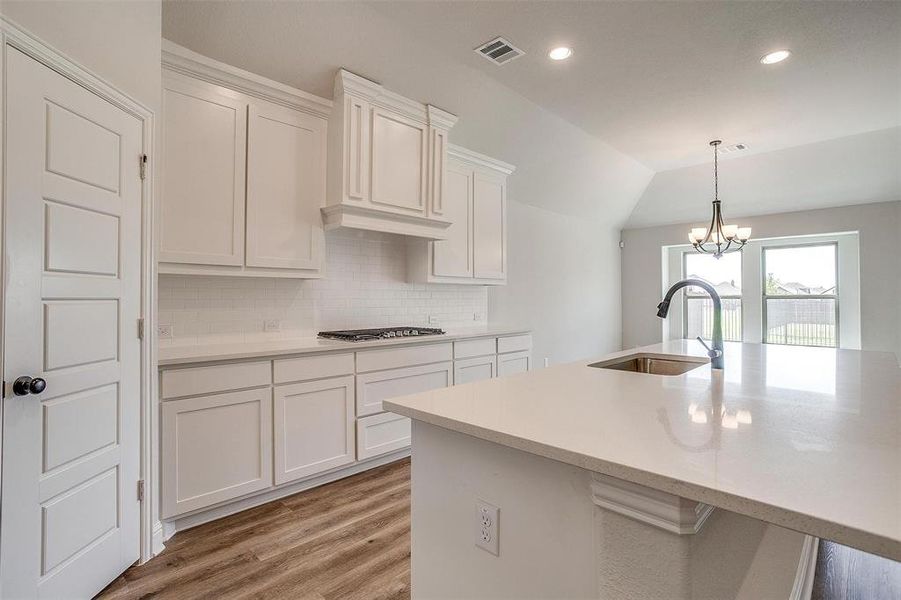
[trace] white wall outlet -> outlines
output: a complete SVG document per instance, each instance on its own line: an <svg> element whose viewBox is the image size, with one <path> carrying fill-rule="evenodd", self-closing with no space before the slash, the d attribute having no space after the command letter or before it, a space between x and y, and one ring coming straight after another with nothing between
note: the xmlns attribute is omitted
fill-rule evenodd
<svg viewBox="0 0 901 600"><path fill-rule="evenodd" d="M263 321L263 328L264 332L277 332L281 330L281 324L280 320L276 319L268 319Z"/></svg>
<svg viewBox="0 0 901 600"><path fill-rule="evenodd" d="M475 545L480 548L496 556L499 556L499 508L481 500L477 500L475 510Z"/></svg>
<svg viewBox="0 0 901 600"><path fill-rule="evenodd" d="M428 321L430 325L437 325L439 324L439 320L437 315L429 315L428 317Z"/></svg>
<svg viewBox="0 0 901 600"><path fill-rule="evenodd" d="M484 320L484 316L483 313L479 312L475 312L473 316L473 320L479 322Z"/></svg>
<svg viewBox="0 0 901 600"><path fill-rule="evenodd" d="M549 365L549 358L547 357L546 356L543 360L543 365L546 369Z"/></svg>
<svg viewBox="0 0 901 600"><path fill-rule="evenodd" d="M174 334L173 330L173 326L168 324L157 324L157 335L158 339L172 339Z"/></svg>

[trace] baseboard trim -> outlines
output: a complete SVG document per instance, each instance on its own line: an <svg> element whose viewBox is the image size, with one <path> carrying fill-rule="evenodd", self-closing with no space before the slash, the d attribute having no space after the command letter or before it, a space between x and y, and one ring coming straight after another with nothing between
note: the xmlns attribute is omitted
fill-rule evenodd
<svg viewBox="0 0 901 600"><path fill-rule="evenodd" d="M809 535L805 535L794 583L789 600L810 600L814 582L819 543L820 539Z"/></svg>
<svg viewBox="0 0 901 600"><path fill-rule="evenodd" d="M315 477L238 499L216 506L199 510L161 523L160 544L176 533L215 520L288 496L380 466L408 457L411 453L410 447L401 450L363 461L322 474Z"/></svg>
<svg viewBox="0 0 901 600"><path fill-rule="evenodd" d="M163 536L163 525L161 521L156 521L153 526L152 531L151 549L152 553L152 557L159 555L165 548Z"/></svg>

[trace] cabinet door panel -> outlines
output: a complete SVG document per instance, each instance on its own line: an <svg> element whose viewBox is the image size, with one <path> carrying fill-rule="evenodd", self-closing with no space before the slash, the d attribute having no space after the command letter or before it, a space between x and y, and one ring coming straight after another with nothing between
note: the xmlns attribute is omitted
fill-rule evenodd
<svg viewBox="0 0 901 600"><path fill-rule="evenodd" d="M322 119L280 107L262 104L250 106L248 121L247 224L247 266L298 269L320 269L324 242L320 210L325 200L325 167L326 121Z"/></svg>
<svg viewBox="0 0 901 600"><path fill-rule="evenodd" d="M446 181L444 197L444 216L453 223L446 231L448 236L446 240L432 242L433 272L434 276L450 276L471 278L473 273L472 236L472 188L473 171L450 160L446 172Z"/></svg>
<svg viewBox="0 0 901 600"><path fill-rule="evenodd" d="M357 460L363 460L408 447L411 443L411 420L407 417L390 413L383 413L357 419Z"/></svg>
<svg viewBox="0 0 901 600"><path fill-rule="evenodd" d="M162 517L167 518L270 487L272 483L272 404L270 387L258 389L169 401L162 404Z"/></svg>
<svg viewBox="0 0 901 600"><path fill-rule="evenodd" d="M425 217L426 175L426 143L427 131L426 126L396 114L378 109L372 109L371 157L372 168L371 187L371 202L405 213L414 213Z"/></svg>
<svg viewBox="0 0 901 600"><path fill-rule="evenodd" d="M212 265L242 265L244 257L245 160L246 154L246 103L224 95L215 86L185 81L170 75L165 80L163 92L162 185L160 220L160 261Z"/></svg>
<svg viewBox="0 0 901 600"><path fill-rule="evenodd" d="M445 387L452 385L452 362L446 362L428 365L368 373L357 376L357 417L382 411L382 401L394 397L422 392Z"/></svg>
<svg viewBox="0 0 901 600"><path fill-rule="evenodd" d="M477 172L474 173L473 196L474 277L478 278L491 279L504 279L506 275L506 209L505 184L502 177L495 177Z"/></svg>
<svg viewBox="0 0 901 600"><path fill-rule="evenodd" d="M275 484L281 484L328 470L354 461L354 376L339 377L297 384L277 386L274 391L275 457Z"/></svg>
<svg viewBox="0 0 901 600"><path fill-rule="evenodd" d="M455 385L491 379L497 375L497 364L495 356L479 357L454 361L454 381Z"/></svg>
<svg viewBox="0 0 901 600"><path fill-rule="evenodd" d="M529 371L531 367L531 353L527 351L518 352L498 355L497 360L497 375L502 376Z"/></svg>

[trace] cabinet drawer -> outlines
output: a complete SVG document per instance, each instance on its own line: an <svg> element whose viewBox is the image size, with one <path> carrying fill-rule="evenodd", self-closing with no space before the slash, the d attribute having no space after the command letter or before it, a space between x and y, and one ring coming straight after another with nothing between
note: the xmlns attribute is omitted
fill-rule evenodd
<svg viewBox="0 0 901 600"><path fill-rule="evenodd" d="M271 381L271 364L268 360L257 362L244 362L213 366L166 370L162 371L161 397L165 399L270 385Z"/></svg>
<svg viewBox="0 0 901 600"><path fill-rule="evenodd" d="M497 353L501 353L521 351L530 350L532 346L531 334L520 335L503 337L499 337L497 341Z"/></svg>
<svg viewBox="0 0 901 600"><path fill-rule="evenodd" d="M529 371L531 368L531 353L528 351L520 351L522 352L508 353L497 356L497 375L502 376Z"/></svg>
<svg viewBox="0 0 901 600"><path fill-rule="evenodd" d="M168 518L270 487L272 483L272 402L270 387L163 402L161 430L162 518Z"/></svg>
<svg viewBox="0 0 901 600"><path fill-rule="evenodd" d="M496 338L492 337L490 338L484 338L458 341L454 342L454 359L466 358L496 354Z"/></svg>
<svg viewBox="0 0 901 600"><path fill-rule="evenodd" d="M457 385L490 379L497 375L497 360L495 355L479 357L458 360L454 362L454 384Z"/></svg>
<svg viewBox="0 0 901 600"><path fill-rule="evenodd" d="M446 343L419 345L407 347L378 350L362 351L357 353L357 373L372 371L390 369L453 360L452 343Z"/></svg>
<svg viewBox="0 0 901 600"><path fill-rule="evenodd" d="M405 395L417 393L445 387L452 385L452 362L445 362L435 364L376 372L358 375L356 379L357 417L382 412L382 400Z"/></svg>
<svg viewBox="0 0 901 600"><path fill-rule="evenodd" d="M362 460L408 447L411 442L411 422L409 418L391 413L378 414L357 419L357 460Z"/></svg>
<svg viewBox="0 0 901 600"><path fill-rule="evenodd" d="M300 381L345 375L352 375L354 371L354 357L352 353L346 353L275 360L273 369L274 375L275 384Z"/></svg>
<svg viewBox="0 0 901 600"><path fill-rule="evenodd" d="M275 456L274 461L276 485L310 476L354 461L354 377L346 376L274 387L274 438Z"/></svg>

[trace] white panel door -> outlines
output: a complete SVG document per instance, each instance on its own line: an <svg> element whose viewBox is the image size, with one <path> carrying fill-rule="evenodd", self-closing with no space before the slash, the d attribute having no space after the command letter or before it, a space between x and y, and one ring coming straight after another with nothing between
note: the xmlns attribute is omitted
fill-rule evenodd
<svg viewBox="0 0 901 600"><path fill-rule="evenodd" d="M139 120L14 49L8 47L6 70L6 185L5 228L6 258L5 370L8 380L3 407L2 519L0 523L0 596L7 598L90 598L139 558L139 505L136 488L139 475L140 403L140 343L137 337L141 283L141 184L139 166L142 149L142 125ZM29 395L17 395L12 382L23 375L46 380L46 389L37 396L39 385L32 384Z"/></svg>
<svg viewBox="0 0 901 600"><path fill-rule="evenodd" d="M354 377L350 375L341 377L274 387L274 409L275 481L277 485L305 477L354 462Z"/></svg>
<svg viewBox="0 0 901 600"><path fill-rule="evenodd" d="M241 266L244 260L246 121L246 103L229 96L223 88L165 73L163 94L162 183L160 217L160 243L159 260L163 262Z"/></svg>
<svg viewBox="0 0 901 600"><path fill-rule="evenodd" d="M486 174L476 171L474 175L473 194L474 277L485 279L504 279L506 275L506 211L505 180L503 176Z"/></svg>
<svg viewBox="0 0 901 600"><path fill-rule="evenodd" d="M162 402L162 465L162 518L168 518L272 486L272 398L271 387L255 389Z"/></svg>
<svg viewBox="0 0 901 600"><path fill-rule="evenodd" d="M372 110L371 155L371 202L391 209L395 212L409 213L425 216L426 208L426 149L427 129L425 125L391 112L375 108Z"/></svg>
<svg viewBox="0 0 901 600"><path fill-rule="evenodd" d="M497 364L496 357L494 355L458 360L454 361L454 384L457 385L490 379L497 375Z"/></svg>
<svg viewBox="0 0 901 600"><path fill-rule="evenodd" d="M324 251L323 227L320 209L324 205L326 188L326 120L270 104L254 104L249 107L248 136L246 266L320 270Z"/></svg>
<svg viewBox="0 0 901 600"><path fill-rule="evenodd" d="M472 189L473 170L450 159L445 174L446 179L442 214L453 223L446 230L447 240L432 242L433 276L471 278L473 274L472 235L473 222L472 217Z"/></svg>

